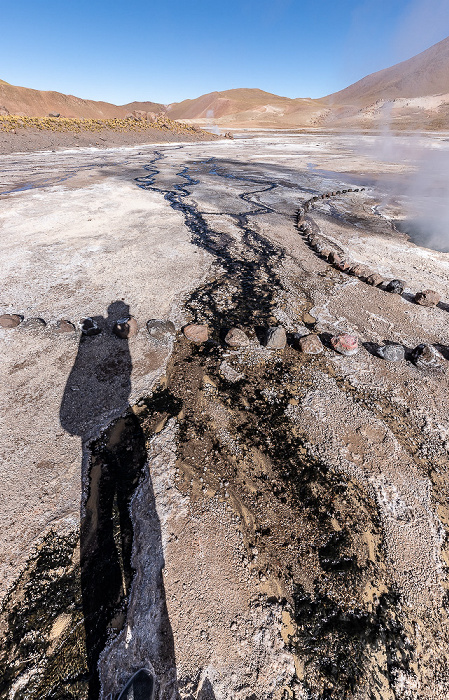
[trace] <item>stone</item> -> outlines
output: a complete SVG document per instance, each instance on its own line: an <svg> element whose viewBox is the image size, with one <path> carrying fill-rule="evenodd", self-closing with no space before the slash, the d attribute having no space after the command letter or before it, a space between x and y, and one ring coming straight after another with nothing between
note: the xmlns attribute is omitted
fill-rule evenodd
<svg viewBox="0 0 449 700"><path fill-rule="evenodd" d="M377 287L383 283L385 281L383 277L376 273L371 273L366 279L367 284Z"/></svg>
<svg viewBox="0 0 449 700"><path fill-rule="evenodd" d="M166 320L168 321L153 319L147 320L146 327L148 332L151 338L157 341L162 342L166 342L172 338L176 335L176 330L175 326L172 321Z"/></svg>
<svg viewBox="0 0 449 700"><path fill-rule="evenodd" d="M429 370L444 371L445 367L445 360L441 353L433 346L428 344L419 344L412 352L412 359L417 368Z"/></svg>
<svg viewBox="0 0 449 700"><path fill-rule="evenodd" d="M265 346L269 349L284 349L286 345L287 339L285 329L281 326L275 326L268 329L266 335Z"/></svg>
<svg viewBox="0 0 449 700"><path fill-rule="evenodd" d="M432 307L437 305L441 301L441 296L436 292L432 290L426 290L417 293L414 298L415 303L419 304L419 305L427 307Z"/></svg>
<svg viewBox="0 0 449 700"><path fill-rule="evenodd" d="M21 327L22 329L31 330L37 330L45 328L47 324L46 324L45 320L39 317L34 317L25 320L22 322Z"/></svg>
<svg viewBox="0 0 449 700"><path fill-rule="evenodd" d="M342 271L348 271L350 267L350 263L344 259L339 262L334 264L336 268Z"/></svg>
<svg viewBox="0 0 449 700"><path fill-rule="evenodd" d="M56 332L61 333L74 332L76 329L74 324L69 321L65 319L64 319L57 321L57 325Z"/></svg>
<svg viewBox="0 0 449 700"><path fill-rule="evenodd" d="M52 112L48 114L49 117L54 118L58 118L60 117L60 113Z"/></svg>
<svg viewBox="0 0 449 700"><path fill-rule="evenodd" d="M403 345L387 344L378 348L378 356L387 361L394 362L398 362L404 360L405 355L405 351Z"/></svg>
<svg viewBox="0 0 449 700"><path fill-rule="evenodd" d="M307 354L319 354L323 352L324 348L319 337L315 334L310 334L299 339L298 346L301 351Z"/></svg>
<svg viewBox="0 0 449 700"><path fill-rule="evenodd" d="M319 240L317 240L312 247L315 252L319 254L321 254L321 252L323 249L323 242Z"/></svg>
<svg viewBox="0 0 449 700"><path fill-rule="evenodd" d="M157 114L153 112L147 112L146 115L146 120L149 122L154 123L157 119Z"/></svg>
<svg viewBox="0 0 449 700"><path fill-rule="evenodd" d="M206 325L196 324L189 324L183 328L183 332L186 338L191 341L195 343L200 344L208 341L209 335L209 330Z"/></svg>
<svg viewBox="0 0 449 700"><path fill-rule="evenodd" d="M320 251L320 254L323 258L327 260L328 259L331 252L330 249L324 248Z"/></svg>
<svg viewBox="0 0 449 700"><path fill-rule="evenodd" d="M136 319L131 316L116 321L112 329L114 334L121 339L125 339L136 336L138 329L138 325Z"/></svg>
<svg viewBox="0 0 449 700"><path fill-rule="evenodd" d="M406 285L406 283L402 280L397 279L393 279L387 284L386 288L385 288L387 292L398 294L402 294Z"/></svg>
<svg viewBox="0 0 449 700"><path fill-rule="evenodd" d="M342 263L342 258L337 252L333 251L332 251L329 256L329 262L335 265L340 263L341 261Z"/></svg>
<svg viewBox="0 0 449 700"><path fill-rule="evenodd" d="M0 106L0 116L8 116L10 113L6 106Z"/></svg>
<svg viewBox="0 0 449 700"><path fill-rule="evenodd" d="M357 353L359 348L358 345L358 338L354 335L346 333L342 333L344 334L339 334L331 338L331 344L334 350L344 355L349 356L353 355Z"/></svg>
<svg viewBox="0 0 449 700"><path fill-rule="evenodd" d="M101 333L101 329L93 318L87 316L81 323L81 330L83 335L88 336L93 336L97 335Z"/></svg>
<svg viewBox="0 0 449 700"><path fill-rule="evenodd" d="M233 328L228 331L225 337L226 344L232 347L241 347L249 345L249 339L247 335L241 329L237 328Z"/></svg>
<svg viewBox="0 0 449 700"><path fill-rule="evenodd" d="M126 120L134 121L138 121L138 120L133 113L127 113L124 118Z"/></svg>
<svg viewBox="0 0 449 700"><path fill-rule="evenodd" d="M364 273L365 271L363 266L359 264L356 264L351 267L350 266L349 272L353 275L357 277L364 277Z"/></svg>
<svg viewBox="0 0 449 700"><path fill-rule="evenodd" d="M23 318L21 315L15 314L4 314L0 316L0 327L7 329L15 328L22 322Z"/></svg>

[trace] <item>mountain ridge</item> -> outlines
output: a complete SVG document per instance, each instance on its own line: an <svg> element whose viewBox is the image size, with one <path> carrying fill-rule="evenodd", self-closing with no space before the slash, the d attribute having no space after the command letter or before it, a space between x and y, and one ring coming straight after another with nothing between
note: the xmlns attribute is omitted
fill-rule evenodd
<svg viewBox="0 0 449 700"><path fill-rule="evenodd" d="M136 101L123 105L85 99L53 91L42 91L11 85L0 79L0 106L4 106L11 113L29 116L45 116L50 112L57 112L69 117L102 119L114 117L125 117L127 113L136 110L166 114L173 120L191 121L202 126L215 125L225 128L322 128L342 127L370 128L383 123L387 114L392 125L398 128L449 128L449 36L414 57L364 77L346 88L321 98L290 98L267 92L258 88L237 88L207 93L198 97L166 105L150 101Z"/></svg>

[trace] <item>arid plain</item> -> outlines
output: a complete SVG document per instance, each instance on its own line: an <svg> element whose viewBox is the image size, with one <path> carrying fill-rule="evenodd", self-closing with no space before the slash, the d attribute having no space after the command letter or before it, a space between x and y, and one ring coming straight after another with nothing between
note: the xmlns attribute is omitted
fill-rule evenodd
<svg viewBox="0 0 449 700"><path fill-rule="evenodd" d="M445 698L448 694L448 462L449 254L423 247L433 242L421 224L419 246L399 230L430 209L418 187L422 153L448 157L448 135L283 134L266 132L228 140L1 156L1 313L19 315L17 327L1 328L3 385L1 512L2 667L8 669L0 685L1 698L113 698L130 672L150 660L158 675L161 698L272 699L291 698ZM359 351L349 357L334 351L330 338L344 331L359 337ZM125 340L113 334L113 324L130 314L137 320L137 331ZM194 344L181 331L189 323L208 325L208 342ZM288 335L285 347L269 348L266 329L282 326ZM430 289L442 298L429 308L413 302L417 292ZM248 338L237 347L225 342L226 331L237 326ZM427 366L413 350L423 343L438 351ZM404 350L397 362L381 356L386 343ZM301 338L313 335L318 354L304 353ZM133 475L122 484L115 467L126 463ZM405 281L399 295L385 290L392 279ZM85 318L93 318L96 333L80 332ZM365 281L373 274L379 275L376 286Z"/></svg>

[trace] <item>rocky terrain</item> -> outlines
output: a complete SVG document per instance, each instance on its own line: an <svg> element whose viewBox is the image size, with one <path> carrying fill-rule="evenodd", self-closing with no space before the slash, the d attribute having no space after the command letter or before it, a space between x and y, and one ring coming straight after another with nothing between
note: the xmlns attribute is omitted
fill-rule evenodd
<svg viewBox="0 0 449 700"><path fill-rule="evenodd" d="M411 164L379 161L368 137L268 135L252 139L154 147L84 150L2 157L0 328L3 372L1 515L1 698L111 698L136 667L151 663L158 676L158 697L204 700L371 698L382 700L441 698L448 696L448 466L447 375L449 352L447 280L449 271L448 254L415 245L394 225L408 213L407 188L397 186L410 176ZM446 149L444 138L432 136L422 147Z"/></svg>

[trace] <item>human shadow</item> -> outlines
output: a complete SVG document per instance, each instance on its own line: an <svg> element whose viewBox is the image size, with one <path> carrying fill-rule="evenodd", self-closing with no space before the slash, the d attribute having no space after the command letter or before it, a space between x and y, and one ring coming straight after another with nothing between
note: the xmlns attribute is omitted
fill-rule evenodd
<svg viewBox="0 0 449 700"><path fill-rule="evenodd" d="M121 630L125 621L131 585L135 574L131 562L134 534L130 511L130 503L143 474L147 456L145 436L138 418L129 407L132 365L128 339L116 337L113 331L115 323L129 317L129 306L121 301L116 301L109 306L107 317L97 316L84 323L76 358L67 381L60 409L60 423L68 433L80 436L82 446L80 554L82 599L88 672L89 700L97 700L100 694L98 663L101 652L113 635ZM163 616L163 630L154 632L163 634L168 657L174 667L174 643L165 600L165 594L162 588ZM162 552L162 539L153 490L146 496L151 500L152 526ZM156 565L162 569L164 565L163 557L159 557Z"/></svg>

